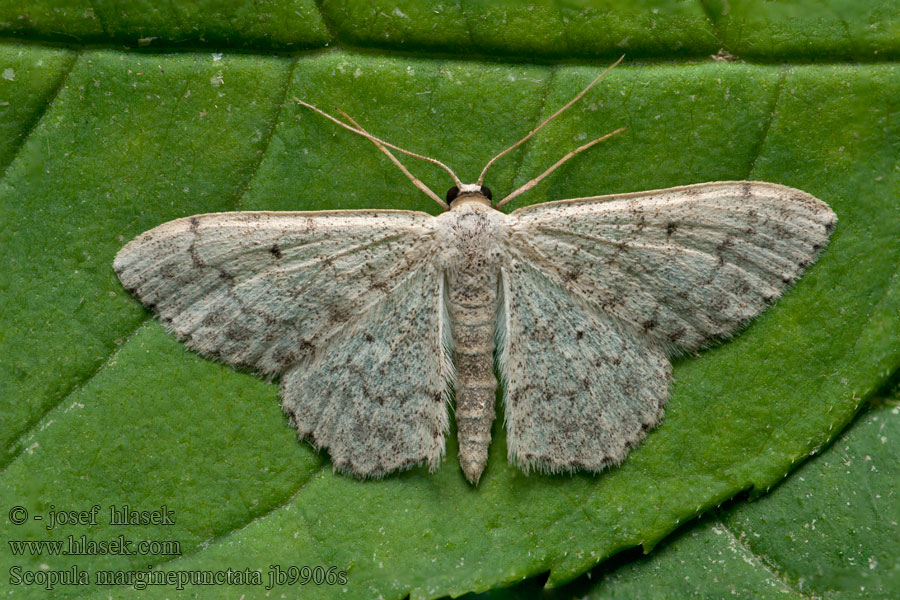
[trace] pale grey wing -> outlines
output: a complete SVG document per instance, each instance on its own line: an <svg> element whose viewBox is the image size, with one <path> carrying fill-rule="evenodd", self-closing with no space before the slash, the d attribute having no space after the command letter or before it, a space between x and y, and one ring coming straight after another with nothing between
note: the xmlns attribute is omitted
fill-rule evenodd
<svg viewBox="0 0 900 600"><path fill-rule="evenodd" d="M510 214L509 253L533 264L548 278L595 307L632 324L673 352L696 349L716 338L730 334L761 311L795 281L826 244L837 218L828 206L805 192L776 184L757 182L717 182L639 193L559 201L522 208Z"/></svg>
<svg viewBox="0 0 900 600"><path fill-rule="evenodd" d="M509 460L526 471L564 472L579 469L596 471L621 462L632 447L642 440L647 430L656 426L662 417L671 377L671 365L661 344L641 333L635 326L612 315L595 309L526 262L511 257L501 271L503 299L499 321L499 363L505 386L504 406Z"/></svg>
<svg viewBox="0 0 900 600"><path fill-rule="evenodd" d="M319 447L328 449L336 469L364 477L377 477L424 462L434 471L444 452L444 435L448 427L446 392L453 373L447 348L450 344L443 290L443 275L435 270L421 270L413 278L380 302L341 336L340 343L332 345L309 365L299 366L287 372L280 383L283 405L300 435Z"/></svg>
<svg viewBox="0 0 900 600"><path fill-rule="evenodd" d="M267 375L281 375L282 404L302 438L331 451L336 468L362 476L377 476L424 461L435 469L443 452L448 417L444 395L453 373L446 351L442 315L441 274L433 262L434 218L426 214L401 211L337 211L298 213L229 213L202 215L167 223L143 234L122 249L113 264L124 286L154 311L192 349L232 365L257 369Z"/></svg>
<svg viewBox="0 0 900 600"><path fill-rule="evenodd" d="M427 259L433 239L433 216L405 211L324 211L320 212L244 212L207 214L170 221L138 236L118 253L113 266L125 288L158 314L161 320L195 351L235 366L256 369L267 375L279 375L295 364L308 360L349 323L355 320L421 269L428 267Z"/></svg>

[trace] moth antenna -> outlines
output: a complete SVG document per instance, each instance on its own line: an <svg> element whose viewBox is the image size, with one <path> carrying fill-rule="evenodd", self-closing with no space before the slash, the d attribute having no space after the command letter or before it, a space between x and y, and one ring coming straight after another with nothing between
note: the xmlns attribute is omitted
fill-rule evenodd
<svg viewBox="0 0 900 600"><path fill-rule="evenodd" d="M488 170L496 161L523 144L554 119L584 96L591 88L609 73L609 72L623 61L625 55L622 55L618 60L606 69L571 100L545 120L533 130L517 142L492 158L484 167L477 181L478 186L482 184Z"/></svg>
<svg viewBox="0 0 900 600"><path fill-rule="evenodd" d="M434 191L429 188L420 180L410 173L406 167L400 162L390 150L381 143L373 138L370 138L377 147L388 156L391 161L407 176L414 185L445 209L449 209L449 205L437 195ZM361 126L345 112L338 108L337 110L341 115L361 132L369 133Z"/></svg>
<svg viewBox="0 0 900 600"><path fill-rule="evenodd" d="M499 208L510 200L534 187L547 176L568 160L583 151L629 128L625 126L598 138L573 150L560 159L549 168L537 177L529 181L505 197L494 206L494 208Z"/></svg>
<svg viewBox="0 0 900 600"><path fill-rule="evenodd" d="M338 125L350 131L368 139L374 143L379 144L410 156L436 165L442 168L449 173L457 186L464 185L454 172L446 165L439 160L411 152L374 136L362 130L351 126L345 123L316 107L293 96L295 102L312 110L332 121Z"/></svg>

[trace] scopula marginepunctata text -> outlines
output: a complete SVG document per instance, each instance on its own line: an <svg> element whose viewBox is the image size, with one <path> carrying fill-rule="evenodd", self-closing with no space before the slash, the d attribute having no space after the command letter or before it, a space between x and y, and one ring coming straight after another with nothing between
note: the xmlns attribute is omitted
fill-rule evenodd
<svg viewBox="0 0 900 600"><path fill-rule="evenodd" d="M802 191L773 183L743 181L713 182L637 193L559 200L503 213L497 208L543 179L564 161L618 131L575 149L539 176L496 203L483 183L487 169L583 96L609 69L519 142L490 160L475 184L463 184L444 163L408 152L371 135L345 114L345 122L297 100L345 128L373 141L419 188L447 209L438 216L402 210L213 213L172 220L142 234L119 251L113 265L122 283L193 350L227 363L279 378L284 409L302 439L329 451L335 469L361 477L378 477L425 462L435 471L444 453L451 388L455 393L460 465L468 481L477 483L486 464L495 399L494 353L503 383L509 460L527 472L597 471L620 462L661 421L671 382L671 357L735 332L779 296L817 256L826 243L837 219L827 204ZM407 171L390 148L437 164L449 172L456 183L444 201Z"/></svg>

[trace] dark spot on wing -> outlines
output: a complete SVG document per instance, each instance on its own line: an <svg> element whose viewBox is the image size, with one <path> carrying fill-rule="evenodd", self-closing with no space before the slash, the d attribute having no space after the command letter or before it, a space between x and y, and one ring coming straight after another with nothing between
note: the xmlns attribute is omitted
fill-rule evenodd
<svg viewBox="0 0 900 600"><path fill-rule="evenodd" d="M226 334L229 339L236 341L245 341L253 337L253 332L249 329L238 325L233 322L228 329Z"/></svg>
<svg viewBox="0 0 900 600"><path fill-rule="evenodd" d="M330 320L335 323L343 323L349 320L351 316L346 306L336 304L332 304L327 307Z"/></svg>
<svg viewBox="0 0 900 600"><path fill-rule="evenodd" d="M391 291L390 286L388 282L384 280L376 280L371 282L371 288L376 289L385 294L387 294Z"/></svg>
<svg viewBox="0 0 900 600"><path fill-rule="evenodd" d="M303 357L310 356L314 354L316 350L316 346L308 341L304 339L300 344L298 350L298 354Z"/></svg>
<svg viewBox="0 0 900 600"><path fill-rule="evenodd" d="M668 334L668 340L673 343L677 343L682 340L687 330L682 326L674 330Z"/></svg>
<svg viewBox="0 0 900 600"><path fill-rule="evenodd" d="M224 322L223 314L219 311L211 311L205 315L200 324L206 327L215 327L223 324Z"/></svg>

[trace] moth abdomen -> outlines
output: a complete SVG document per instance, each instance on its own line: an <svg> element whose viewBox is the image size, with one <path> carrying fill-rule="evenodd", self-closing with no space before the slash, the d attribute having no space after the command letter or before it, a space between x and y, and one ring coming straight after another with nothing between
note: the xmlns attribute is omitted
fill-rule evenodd
<svg viewBox="0 0 900 600"><path fill-rule="evenodd" d="M494 404L497 384L493 369L494 333L497 296L497 271L487 268L462 272L450 279L449 302L454 343L454 360L457 374L456 395L456 420L458 427L459 451L459 461L466 478L473 484L477 483L486 464L491 437L491 429L495 416Z"/></svg>

